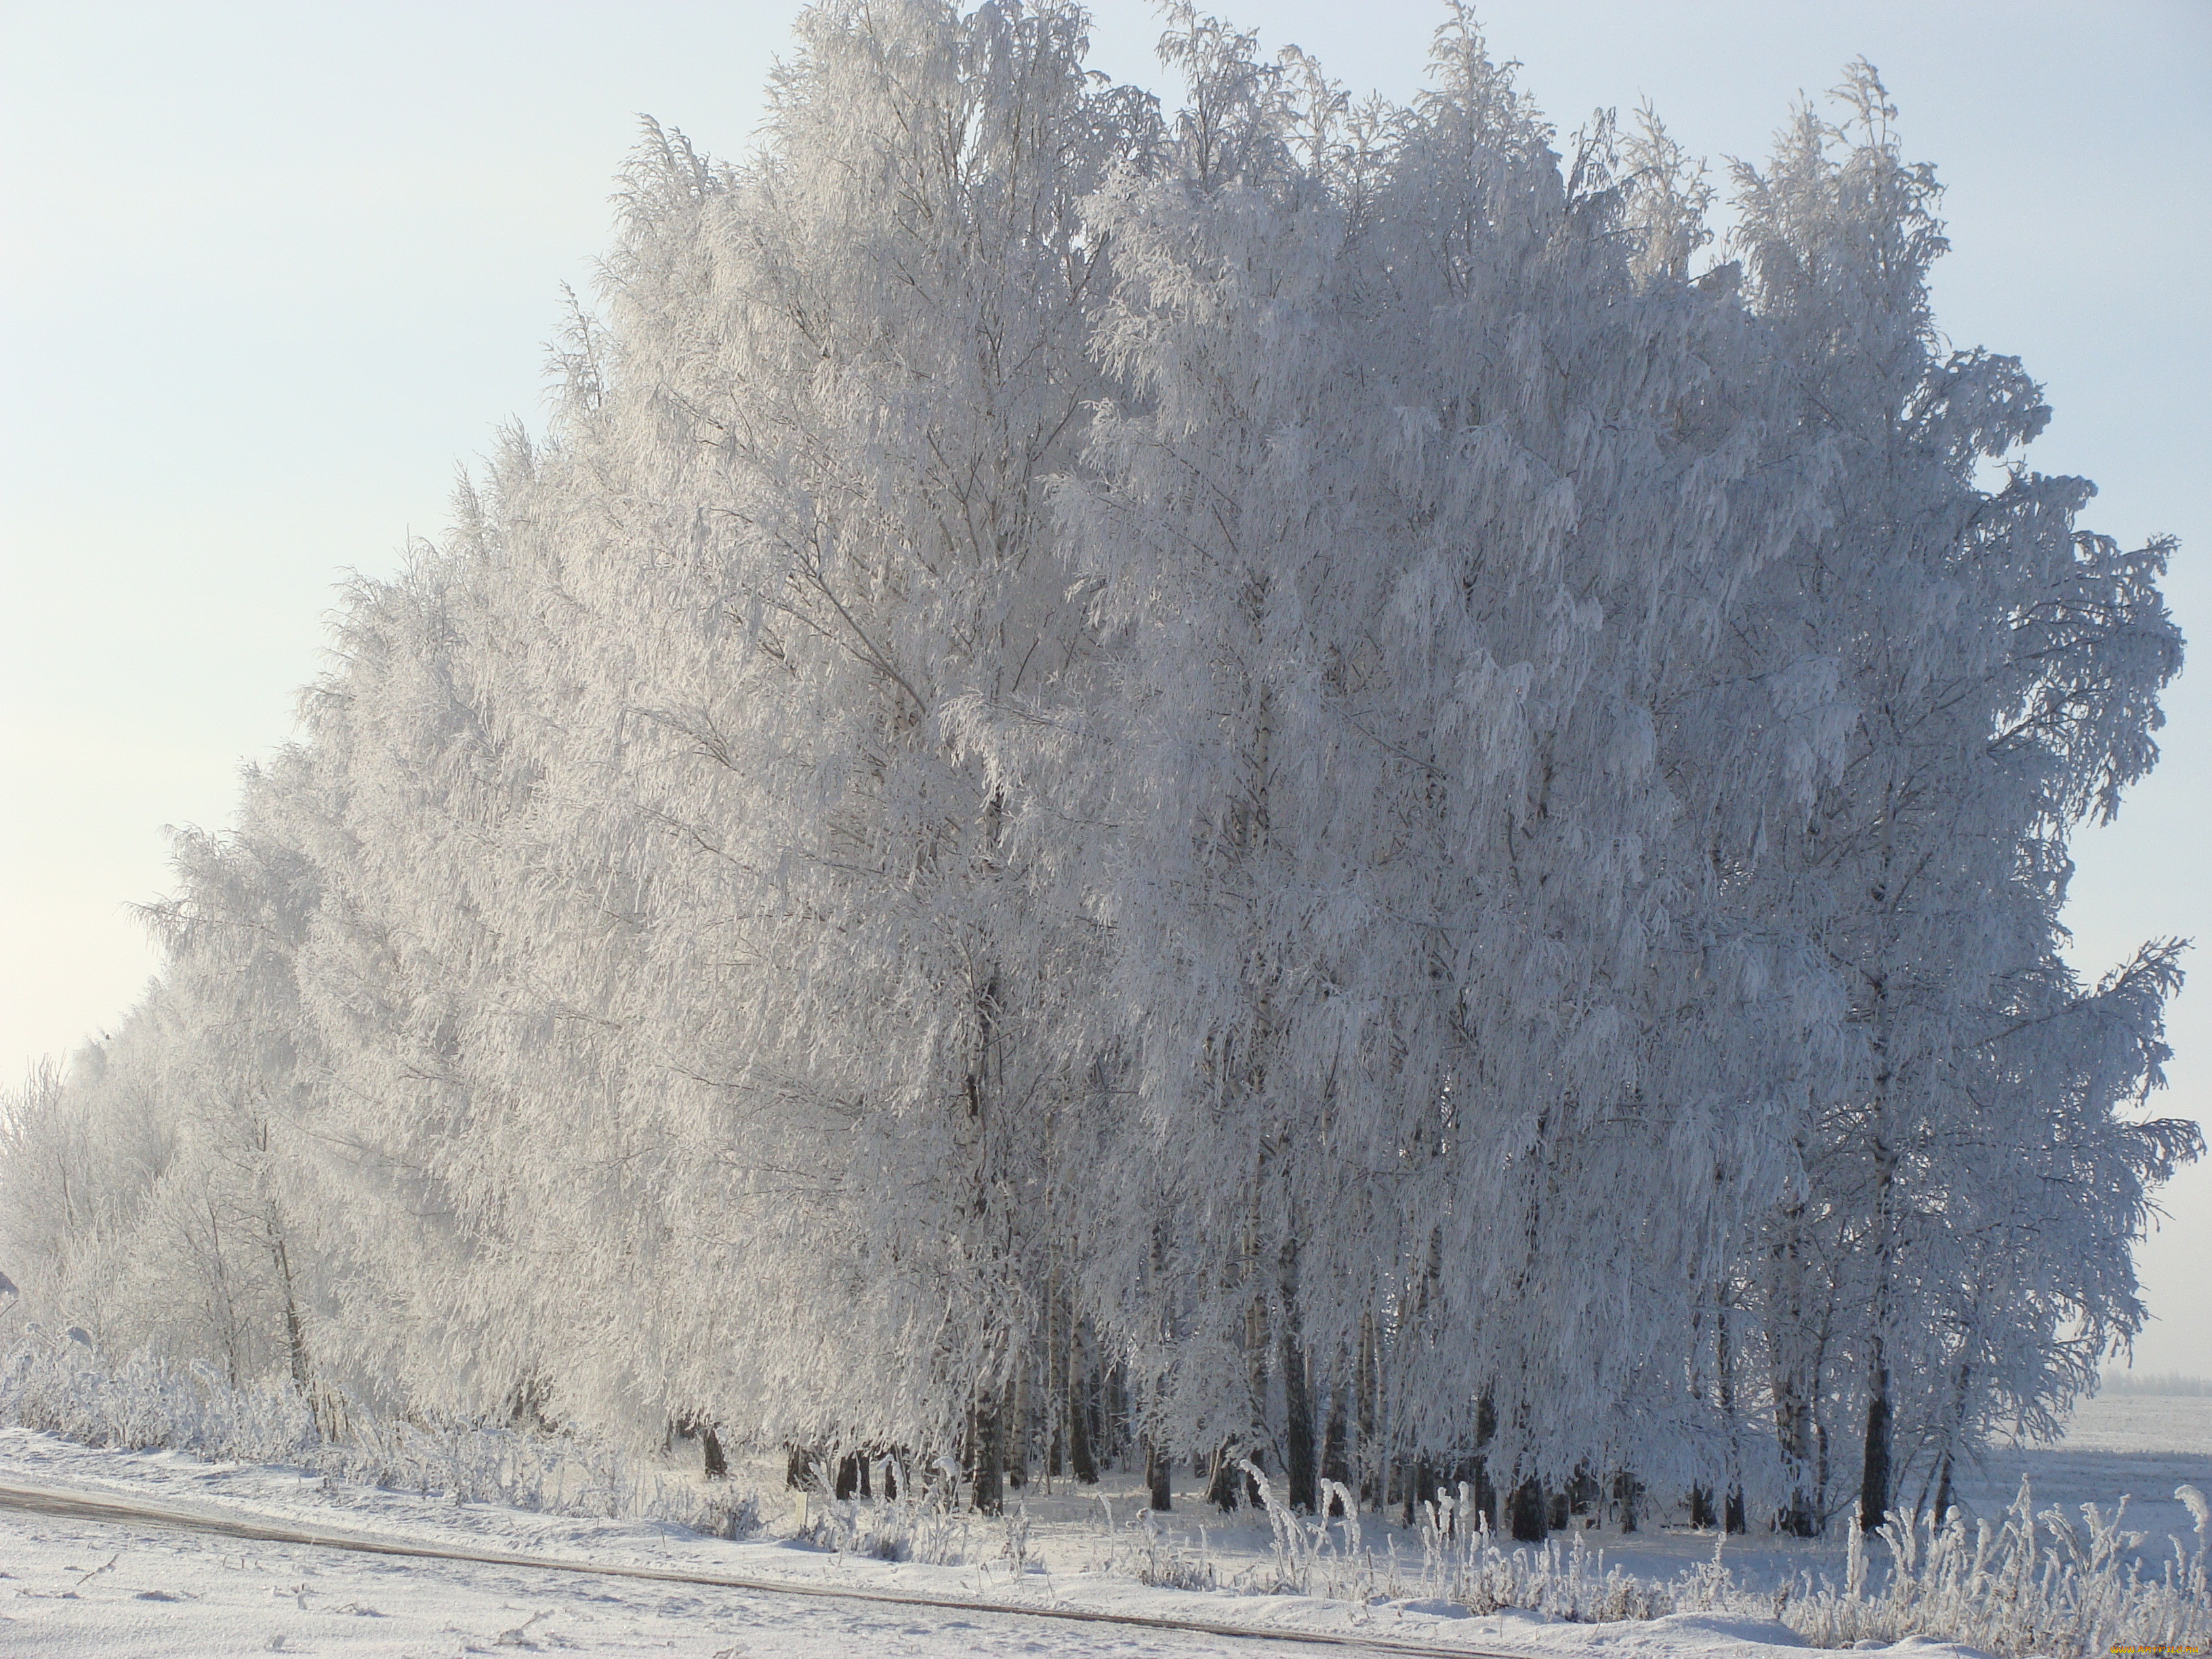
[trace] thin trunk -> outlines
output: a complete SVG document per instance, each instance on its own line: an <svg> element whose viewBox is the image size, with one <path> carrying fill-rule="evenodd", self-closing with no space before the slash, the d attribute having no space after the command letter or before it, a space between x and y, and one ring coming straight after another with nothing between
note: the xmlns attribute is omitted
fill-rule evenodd
<svg viewBox="0 0 2212 1659"><path fill-rule="evenodd" d="M1339 1347L1334 1374L1328 1386L1329 1407L1322 1440L1322 1472L1326 1479L1349 1490L1352 1482L1349 1445L1348 1379L1346 1373L1344 1351ZM1330 1514L1342 1514L1342 1499L1332 1492L1329 1508Z"/></svg>
<svg viewBox="0 0 2212 1659"><path fill-rule="evenodd" d="M1858 1521L1862 1531L1875 1531L1884 1523L1891 1502L1893 1447L1892 1382L1886 1343L1890 1310L1890 1278L1893 1249L1890 1230L1893 1160L1887 1145L1877 1143L1876 1278L1869 1346L1868 1400L1864 1431Z"/></svg>
<svg viewBox="0 0 2212 1659"><path fill-rule="evenodd" d="M1972 1367L1970 1363L1962 1363L1958 1368L1954 1385L1950 1422L1940 1460L1938 1483L1933 1514L1934 1527L1939 1531L1942 1528L1951 1504L1953 1468L1955 1449L1962 1430L1971 1386Z"/></svg>
<svg viewBox="0 0 2212 1659"><path fill-rule="evenodd" d="M1108 1369L1102 1389L1103 1460L1117 1466L1130 1439L1130 1417L1126 1375L1123 1367L1117 1363Z"/></svg>
<svg viewBox="0 0 2212 1659"><path fill-rule="evenodd" d="M1357 1404L1358 1458L1361 1476L1360 1496L1363 1504L1372 1510L1385 1503L1383 1468L1379 1457L1380 1366L1374 1315L1371 1309L1362 1313L1356 1387Z"/></svg>
<svg viewBox="0 0 2212 1659"><path fill-rule="evenodd" d="M1892 1311L1894 1182L1897 1160L1893 1094L1899 1082L1893 1040L1895 1012L1890 1000L1886 963L1883 970L1871 973L1874 1078L1873 1108L1875 1279L1871 1307L1866 1414L1858 1521L1863 1532L1878 1529L1887 1517L1892 1486L1892 1424L1891 1379L1886 1343ZM1873 896L1885 908L1896 902L1893 879L1893 840L1895 816L1894 788L1886 787L1881 821L1881 876Z"/></svg>
<svg viewBox="0 0 2212 1659"><path fill-rule="evenodd" d="M1056 1340L1060 1304L1058 1272L1055 1268L1046 1291L1042 1349L1042 1384L1047 1426L1045 1461L1046 1492L1050 1495L1052 1481L1062 1475L1066 1412L1070 1400L1070 1391L1055 1375L1055 1367L1063 1359L1063 1350Z"/></svg>
<svg viewBox="0 0 2212 1659"><path fill-rule="evenodd" d="M1642 1485L1632 1474L1623 1472L1615 1476L1613 1484L1613 1496L1619 1529L1624 1535L1638 1532L1644 1491Z"/></svg>
<svg viewBox="0 0 2212 1659"><path fill-rule="evenodd" d="M974 1510L987 1515L1004 1512L1004 1431L1002 1402L997 1389L979 1389L971 1417L971 1464Z"/></svg>
<svg viewBox="0 0 2212 1659"><path fill-rule="evenodd" d="M283 1226L276 1205L272 1202L267 1207L267 1222L269 1243L280 1286L292 1384L304 1395L309 1393L312 1370Z"/></svg>
<svg viewBox="0 0 2212 1659"><path fill-rule="evenodd" d="M1096 1485L1100 1478L1090 1431L1092 1389L1087 1367L1080 1362L1074 1330L1070 1331L1070 1361L1067 1370L1070 1394L1067 1413L1070 1465L1076 1480L1086 1485Z"/></svg>
<svg viewBox="0 0 2212 1659"><path fill-rule="evenodd" d="M1728 1288L1723 1286L1719 1298L1716 1322L1717 1364L1719 1401L1726 1436L1727 1491L1723 1522L1725 1534L1742 1534L1748 1530L1745 1497L1741 1487L1735 1394L1734 1357L1729 1323L1730 1304Z"/></svg>
<svg viewBox="0 0 2212 1659"><path fill-rule="evenodd" d="M1882 1524L1888 1509L1891 1468L1892 1407L1889 1395L1890 1376L1878 1335L1874 1341L1863 1448L1863 1462L1859 1506L1859 1524L1863 1531L1875 1531Z"/></svg>
<svg viewBox="0 0 2212 1659"><path fill-rule="evenodd" d="M1030 1426L1028 1405L1027 1366L1018 1366L1007 1385L1007 1396L1003 1411L1006 1425L1006 1465L1007 1482L1016 1488L1025 1487L1029 1478L1028 1463Z"/></svg>
<svg viewBox="0 0 2212 1659"><path fill-rule="evenodd" d="M1283 1244L1278 1261L1283 1311L1279 1330L1278 1365L1283 1378L1285 1413L1286 1478L1289 1504L1297 1511L1310 1514L1317 1508L1318 1494L1316 1437L1308 1357L1303 1343L1298 1280L1298 1247L1294 1239Z"/></svg>
<svg viewBox="0 0 2212 1659"><path fill-rule="evenodd" d="M1812 1537L1819 1530L1814 1498L1807 1483L1813 1460L1813 1380L1807 1376L1804 1324L1804 1240L1800 1225L1801 1210L1791 1209L1782 1242L1777 1244L1776 1307L1768 1328L1768 1347L1772 1358L1771 1385L1778 1441L1790 1476L1790 1497L1778 1523L1782 1530L1798 1537Z"/></svg>

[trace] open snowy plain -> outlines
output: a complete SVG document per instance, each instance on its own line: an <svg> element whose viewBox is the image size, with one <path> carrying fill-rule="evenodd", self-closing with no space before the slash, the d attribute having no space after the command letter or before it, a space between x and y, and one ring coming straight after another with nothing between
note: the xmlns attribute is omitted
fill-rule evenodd
<svg viewBox="0 0 2212 1659"><path fill-rule="evenodd" d="M575 1518L339 1483L293 1468L203 1463L173 1453L103 1451L11 1428L0 1431L0 1654L220 1655L277 1652L425 1656L511 1650L704 1655L1284 1655L1354 1650L1599 1656L1756 1655L1802 1641L1756 1607L1800 1575L1843 1575L1839 1548L1732 1540L1720 1552L1744 1595L1735 1611L1591 1625L1507 1611L1480 1616L1418 1592L1420 1542L1366 1521L1365 1547L1406 1562L1403 1593L1369 1601L1259 1593L1274 1559L1265 1523L1207 1522L1194 1490L1155 1534L1133 1487L1028 1492L1012 1524L955 1518L938 1552L960 1565L899 1564L823 1546L854 1513L833 1520L763 1482L759 1534L730 1541L659 1522ZM2128 1519L2154 1557L2191 1522L2172 1494L2179 1483L2212 1486L2212 1399L2131 1396L2090 1402L2063 1445L1996 1454L1966 1495L1982 1513L1998 1510L2025 1473L2040 1504L2132 1498ZM1662 1580L1713 1560L1717 1539L1683 1529L1649 1529L1632 1538L1590 1533L1583 1543L1638 1577ZM1180 1563L1219 1584L1213 1592L1146 1584L1132 1573L1147 1559ZM85 1500L148 1511L131 1516L62 1512ZM1929 1656L1966 1650L1917 1638L1898 1645ZM354 1547L241 1534L305 1533Z"/></svg>

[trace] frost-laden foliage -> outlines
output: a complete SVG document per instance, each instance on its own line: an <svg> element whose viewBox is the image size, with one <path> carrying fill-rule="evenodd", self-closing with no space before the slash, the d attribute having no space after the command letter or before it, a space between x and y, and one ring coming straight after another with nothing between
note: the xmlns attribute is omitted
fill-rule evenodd
<svg viewBox="0 0 2212 1659"><path fill-rule="evenodd" d="M1711 185L1651 115L1559 139L1455 9L1412 104L1354 103L1315 64L1182 5L1167 11L1171 107L1088 73L1074 6L833 2L805 14L755 155L725 165L653 125L626 173L599 315L577 309L556 351L560 412L462 486L450 537L347 594L299 745L251 775L234 830L179 837L167 974L120 1031L8 1099L0 1246L27 1318L301 1399L333 1435L363 1412L793 1448L795 1469L951 1468L983 1509L1029 1474L1200 1459L1223 1503L1418 1508L1436 1490L1531 1540L1560 1510L1697 1504L1810 1532L1849 1512L1949 1511L1949 1470L1996 1427L2045 1428L2142 1322L2129 1251L2194 1130L2146 1119L2179 950L2158 941L2093 985L2060 957L2069 834L2144 774L2181 644L2157 591L2169 544L2129 551L2075 526L2090 487L2026 465L2048 410L2015 360L1945 343L1927 304L1938 198L1868 69L1738 175L1734 246L1708 252Z"/></svg>

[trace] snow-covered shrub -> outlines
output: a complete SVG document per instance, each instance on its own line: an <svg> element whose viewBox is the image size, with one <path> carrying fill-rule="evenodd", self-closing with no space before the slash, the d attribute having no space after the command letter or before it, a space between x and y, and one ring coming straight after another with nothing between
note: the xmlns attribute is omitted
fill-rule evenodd
<svg viewBox="0 0 2212 1659"><path fill-rule="evenodd" d="M957 1484L952 1479L924 1486L908 1477L897 1481L898 1496L884 1499L840 1499L818 1488L811 1497L806 1518L794 1535L797 1540L845 1554L933 1565L969 1565L975 1527L974 1518L958 1507Z"/></svg>
<svg viewBox="0 0 2212 1659"><path fill-rule="evenodd" d="M291 1464L309 1462L319 1442L313 1415L307 1401L291 1389L272 1386L234 1388L207 1365L181 1366L166 1359L138 1358L112 1371L100 1368L80 1346L32 1334L17 1341L0 1361L0 1420L88 1444L135 1450L165 1446L211 1460Z"/></svg>
<svg viewBox="0 0 2212 1659"><path fill-rule="evenodd" d="M1380 1561L1364 1543L1356 1495L1339 1483L1328 1482L1322 1498L1341 1508L1340 1516L1304 1517L1286 1506L1263 1473L1246 1463L1270 1520L1273 1549L1270 1572L1250 1587L1276 1592L1361 1601L1405 1597L1449 1602L1480 1614L1509 1608L1542 1612L1575 1623L1650 1618L1680 1610L1694 1574L1665 1585L1633 1577L1588 1547L1579 1533L1569 1542L1501 1549L1467 1484L1420 1504L1418 1524L1423 1554L1419 1568L1399 1562L1393 1545ZM1738 1611L1737 1601L1715 1594L1711 1604Z"/></svg>

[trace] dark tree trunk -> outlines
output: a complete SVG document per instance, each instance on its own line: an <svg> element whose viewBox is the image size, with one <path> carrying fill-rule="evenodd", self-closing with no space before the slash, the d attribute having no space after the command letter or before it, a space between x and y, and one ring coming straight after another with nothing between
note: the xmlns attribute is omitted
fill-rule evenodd
<svg viewBox="0 0 2212 1659"><path fill-rule="evenodd" d="M1172 1508L1172 1457L1156 1446L1148 1435L1145 1440L1150 1508L1156 1512L1170 1512Z"/></svg>
<svg viewBox="0 0 2212 1659"><path fill-rule="evenodd" d="M1311 1396L1303 1353L1286 1354L1285 1400L1287 1419L1285 1444L1287 1497L1291 1506L1300 1513L1311 1514L1317 1509L1319 1471Z"/></svg>
<svg viewBox="0 0 2212 1659"><path fill-rule="evenodd" d="M1240 1504L1255 1510L1259 1504L1259 1491L1237 1460L1237 1449L1226 1440L1213 1449L1212 1471L1206 1480L1206 1501L1225 1516L1233 1516Z"/></svg>
<svg viewBox="0 0 2212 1659"><path fill-rule="evenodd" d="M1311 1515L1318 1505L1317 1467L1314 1410L1308 1357L1304 1350L1299 1298L1297 1244L1292 1240L1283 1246L1278 1261L1283 1310L1278 1334L1278 1365L1282 1375L1285 1397L1287 1501L1294 1510Z"/></svg>
<svg viewBox="0 0 2212 1659"><path fill-rule="evenodd" d="M1027 1406L1026 1370L1018 1372L1009 1382L1002 1410L1004 1454L1006 1483L1018 1489L1027 1486L1030 1425Z"/></svg>
<svg viewBox="0 0 2212 1659"><path fill-rule="evenodd" d="M1494 1533L1498 1522L1498 1495L1488 1474L1486 1449L1496 1435L1498 1417L1493 1397L1487 1390L1479 1397L1476 1418L1476 1454L1472 1462L1472 1481L1477 1506Z"/></svg>
<svg viewBox="0 0 2212 1659"><path fill-rule="evenodd" d="M1693 1528L1701 1530L1717 1526L1717 1519L1711 1488L1702 1485L1692 1486L1690 1497L1691 1523Z"/></svg>
<svg viewBox="0 0 2212 1659"><path fill-rule="evenodd" d="M699 1430L702 1455L703 1473L706 1479L713 1480L727 1478L728 1473L726 1458L716 1429L711 1425L701 1425Z"/></svg>
<svg viewBox="0 0 2212 1659"><path fill-rule="evenodd" d="M1387 1501L1384 1467L1377 1455L1380 1381L1374 1317L1370 1310L1362 1316L1356 1385L1359 1467L1361 1473L1360 1498L1370 1510L1379 1508Z"/></svg>
<svg viewBox="0 0 2212 1659"><path fill-rule="evenodd" d="M1076 1480L1085 1484L1097 1484L1099 1475L1090 1431L1091 1391L1087 1373L1072 1364L1070 1369L1071 1391L1067 1413L1070 1464ZM1071 1346L1071 1359L1075 1356Z"/></svg>
<svg viewBox="0 0 2212 1659"><path fill-rule="evenodd" d="M787 1449L787 1486L792 1488L804 1490L811 1484L813 1468L812 1454L809 1449L797 1445L788 1445Z"/></svg>
<svg viewBox="0 0 2212 1659"><path fill-rule="evenodd" d="M1530 1475L1515 1491L1511 1501L1511 1534L1516 1541L1540 1543L1547 1534L1545 1495L1540 1480Z"/></svg>
<svg viewBox="0 0 2212 1659"><path fill-rule="evenodd" d="M1619 1530L1626 1535L1638 1532L1640 1508L1644 1494L1643 1486L1631 1473L1623 1472L1615 1475L1613 1484L1613 1494Z"/></svg>
<svg viewBox="0 0 2212 1659"><path fill-rule="evenodd" d="M971 1470L974 1510L988 1515L1004 1512L1004 1467L1003 1428L1000 1401L993 1393L980 1394L971 1416Z"/></svg>
<svg viewBox="0 0 2212 1659"><path fill-rule="evenodd" d="M1343 1353L1339 1350L1338 1373L1329 1387L1329 1408L1322 1440L1322 1472L1326 1479L1349 1490L1352 1479L1348 1441L1347 1386L1342 1370ZM1328 1509L1330 1515L1343 1514L1343 1500L1332 1491Z"/></svg>
<svg viewBox="0 0 2212 1659"><path fill-rule="evenodd" d="M1894 1263L1894 1186L1898 1157L1890 1118L1890 1089L1895 1076L1887 979L1877 975L1874 981L1877 1012L1875 1051L1879 1066L1875 1077L1877 1110L1873 1150L1875 1171L1874 1212L1875 1246L1869 1358L1869 1398L1865 1424L1858 1522L1863 1533L1877 1530L1885 1522L1892 1498L1892 1425L1891 1376L1885 1348L1892 1313L1892 1277ZM1884 815L1885 865L1890 819Z"/></svg>
<svg viewBox="0 0 2212 1659"><path fill-rule="evenodd" d="M1233 1513L1239 1504L1241 1476L1227 1444L1217 1448L1213 1455L1207 1491L1207 1501L1226 1513Z"/></svg>
<svg viewBox="0 0 2212 1659"><path fill-rule="evenodd" d="M1740 1534L1747 1531L1744 1494L1737 1482L1740 1471L1734 1381L1734 1358L1729 1316L1730 1305L1724 1286L1717 1311L1717 1353L1720 1405L1728 1437L1728 1473L1729 1484L1725 1502L1723 1526L1725 1534Z"/></svg>
<svg viewBox="0 0 2212 1659"><path fill-rule="evenodd" d="M840 1461L834 1486L835 1496L841 1500L871 1497L869 1459L865 1454L853 1453L843 1456Z"/></svg>
<svg viewBox="0 0 2212 1659"><path fill-rule="evenodd" d="M1877 1335L1870 1380L1871 1385L1867 1413L1858 1521L1862 1531L1876 1531L1886 1519L1890 1498L1892 1429L1889 1373Z"/></svg>
<svg viewBox="0 0 2212 1659"><path fill-rule="evenodd" d="M1972 1364L1961 1364L1955 1374L1951 1411L1944 1447L1939 1461L1939 1477L1934 1511L1934 1527L1941 1532L1950 1504L1954 1449L1963 1430L1972 1375Z"/></svg>
<svg viewBox="0 0 2212 1659"><path fill-rule="evenodd" d="M1600 1499L1600 1486L1587 1462L1578 1464L1569 1483L1567 1493L1571 1514L1580 1515L1588 1514Z"/></svg>
<svg viewBox="0 0 2212 1659"><path fill-rule="evenodd" d="M1117 1364L1109 1369L1103 1382L1102 1407L1103 1431L1101 1437L1103 1461L1118 1464L1129 1441L1130 1416L1126 1377L1122 1368Z"/></svg>
<svg viewBox="0 0 2212 1659"><path fill-rule="evenodd" d="M1410 1527L1416 1524L1421 1513L1421 1505L1434 1503L1438 1480L1437 1471L1427 1455L1422 1453L1412 1462L1407 1496L1406 1524Z"/></svg>
<svg viewBox="0 0 2212 1659"><path fill-rule="evenodd" d="M1803 1250L1798 1228L1802 1211L1795 1208L1788 1212L1790 1224L1776 1249L1778 1307L1770 1326L1770 1348L1784 1355L1777 1361L1771 1386L1778 1440L1792 1478L1790 1498L1777 1522L1778 1528L1794 1536L1810 1538L1817 1534L1816 1505L1805 1481L1814 1461L1813 1398L1818 1385L1805 1351Z"/></svg>

